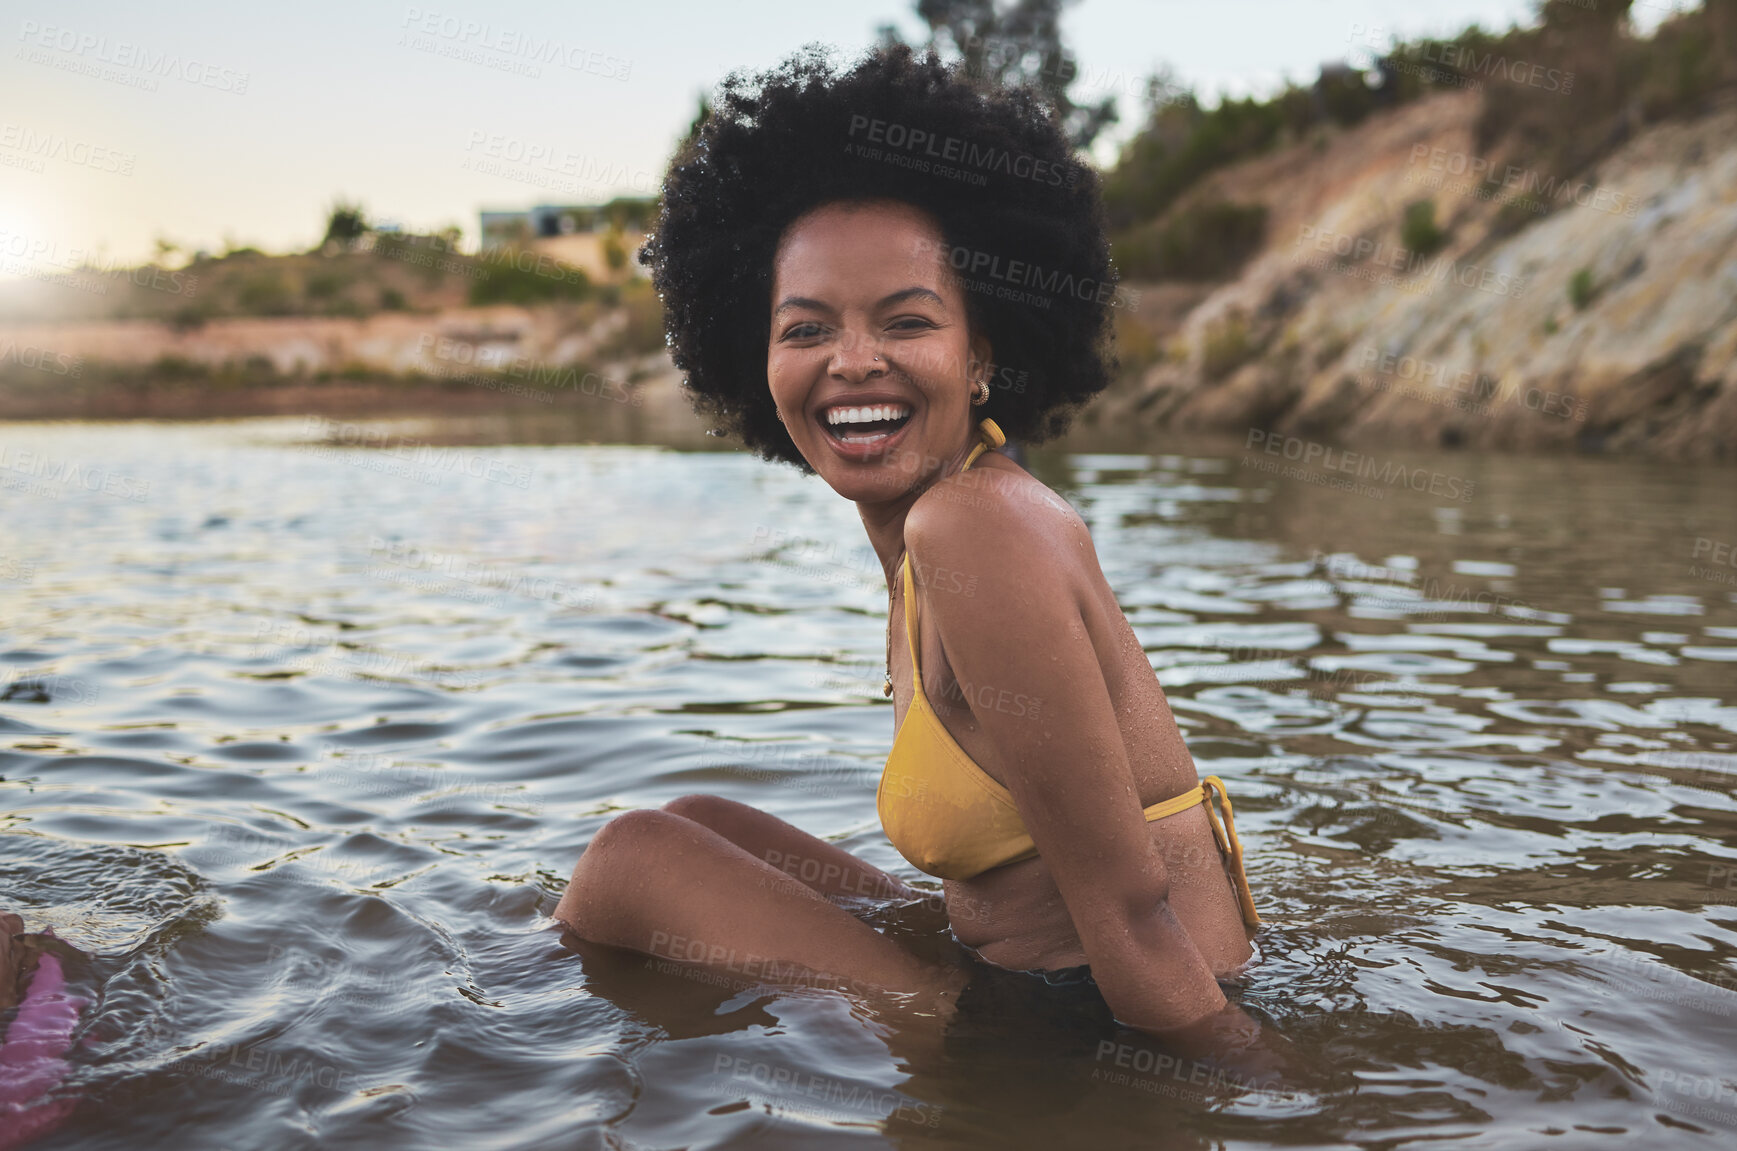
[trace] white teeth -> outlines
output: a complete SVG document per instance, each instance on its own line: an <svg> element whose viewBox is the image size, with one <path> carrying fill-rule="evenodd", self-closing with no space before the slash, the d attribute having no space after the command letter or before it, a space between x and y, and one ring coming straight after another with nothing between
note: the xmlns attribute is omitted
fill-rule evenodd
<svg viewBox="0 0 1737 1151"><path fill-rule="evenodd" d="M830 425L849 423L864 423L903 418L909 415L911 410L908 406L900 404L862 407L840 407L829 410L826 414L826 422Z"/></svg>

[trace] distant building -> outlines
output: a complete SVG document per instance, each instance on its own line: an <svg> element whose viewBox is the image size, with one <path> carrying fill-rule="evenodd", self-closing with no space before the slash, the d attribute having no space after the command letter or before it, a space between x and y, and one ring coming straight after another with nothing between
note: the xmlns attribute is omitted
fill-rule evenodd
<svg viewBox="0 0 1737 1151"><path fill-rule="evenodd" d="M483 248L509 244L526 247L583 269L596 281L646 275L636 256L657 206L653 198L621 197L600 205L539 205L525 210L479 211L479 231ZM627 255L626 264L617 270L609 265L609 248L612 244Z"/></svg>
<svg viewBox="0 0 1737 1151"><path fill-rule="evenodd" d="M479 214L480 233L484 243L518 241L547 238L608 230L612 226L625 230L645 232L656 209L655 199L622 197L600 205L540 205L526 209L498 211L483 210Z"/></svg>

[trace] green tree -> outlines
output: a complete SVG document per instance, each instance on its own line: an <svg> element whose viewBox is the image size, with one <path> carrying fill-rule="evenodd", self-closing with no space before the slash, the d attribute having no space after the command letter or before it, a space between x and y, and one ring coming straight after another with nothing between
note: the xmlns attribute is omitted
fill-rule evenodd
<svg viewBox="0 0 1737 1151"><path fill-rule="evenodd" d="M1062 44L1060 21L1062 10L1078 0L932 0L917 0L915 10L931 30L924 47L962 60L966 73L1001 85L1034 87L1050 102L1075 148L1088 149L1105 127L1119 120L1113 94L1094 104L1076 104L1067 93L1079 72L1078 62ZM894 25L882 25L878 33L883 44L902 40Z"/></svg>
<svg viewBox="0 0 1737 1151"><path fill-rule="evenodd" d="M353 202L338 198L328 211L326 231L320 247L332 245L345 249L353 249L361 238L371 230L364 208L359 202Z"/></svg>

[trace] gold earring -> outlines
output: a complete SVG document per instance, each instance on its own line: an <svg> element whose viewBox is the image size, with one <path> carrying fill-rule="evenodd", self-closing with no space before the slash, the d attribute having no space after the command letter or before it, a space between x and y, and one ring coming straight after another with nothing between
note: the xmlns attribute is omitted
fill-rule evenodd
<svg viewBox="0 0 1737 1151"><path fill-rule="evenodd" d="M990 397L990 389L987 381L979 379L973 391L971 402L975 407L986 403Z"/></svg>

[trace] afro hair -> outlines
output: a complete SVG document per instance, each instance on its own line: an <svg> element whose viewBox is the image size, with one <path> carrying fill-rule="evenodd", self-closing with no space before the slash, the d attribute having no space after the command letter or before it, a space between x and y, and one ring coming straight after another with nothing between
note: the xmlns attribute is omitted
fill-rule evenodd
<svg viewBox="0 0 1737 1151"><path fill-rule="evenodd" d="M639 254L663 303L667 342L695 409L762 456L812 472L778 419L767 381L773 258L789 224L823 203L893 199L914 205L935 219L965 289L967 321L993 348L991 399L982 409L1014 440L1041 442L1064 432L1076 410L1109 384L1115 365L1110 307L1116 302L1097 172L1077 158L1051 108L1030 88L991 88L929 51L919 58L906 44L882 45L840 75L829 66L823 46L811 43L763 74L730 73L717 88L710 113L673 159L663 183L659 219Z"/></svg>

